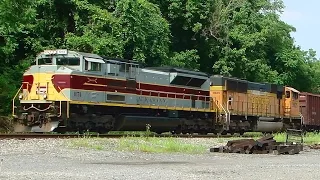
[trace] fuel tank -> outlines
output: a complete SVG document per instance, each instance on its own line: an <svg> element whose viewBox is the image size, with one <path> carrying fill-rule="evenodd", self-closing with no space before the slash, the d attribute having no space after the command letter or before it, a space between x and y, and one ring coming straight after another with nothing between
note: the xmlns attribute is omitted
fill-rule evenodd
<svg viewBox="0 0 320 180"><path fill-rule="evenodd" d="M257 123L255 127L254 131L259 132L277 132L282 130L284 126L285 125L281 122L277 122L265 121L257 121Z"/></svg>
<svg viewBox="0 0 320 180"><path fill-rule="evenodd" d="M182 119L178 118L163 117L145 116L136 116L128 115L126 116L121 116L117 118L114 124L114 130L117 131L145 131L146 129L146 125L150 123L151 127L150 129L151 131L162 132L166 132L174 130L175 127L179 126Z"/></svg>

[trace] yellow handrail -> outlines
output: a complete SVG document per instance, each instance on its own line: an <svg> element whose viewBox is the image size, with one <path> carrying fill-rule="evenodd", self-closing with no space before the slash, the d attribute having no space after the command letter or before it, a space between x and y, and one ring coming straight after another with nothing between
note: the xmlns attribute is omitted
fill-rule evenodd
<svg viewBox="0 0 320 180"><path fill-rule="evenodd" d="M15 102L14 102L16 98L20 92L23 86L23 84L22 84L17 92L12 100L13 104L12 102L12 116L14 116L15 110Z"/></svg>

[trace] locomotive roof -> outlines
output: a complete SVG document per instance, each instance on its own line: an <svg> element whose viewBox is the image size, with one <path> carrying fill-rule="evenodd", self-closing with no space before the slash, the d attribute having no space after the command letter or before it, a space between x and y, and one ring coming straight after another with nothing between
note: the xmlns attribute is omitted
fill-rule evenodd
<svg viewBox="0 0 320 180"><path fill-rule="evenodd" d="M164 66L160 67L146 67L146 69L159 70L159 71L170 72L178 72L188 74L194 75L201 76L209 77L208 74L207 74L203 72L194 71L185 69L172 67L168 66Z"/></svg>
<svg viewBox="0 0 320 180"><path fill-rule="evenodd" d="M91 53L79 52L75 52L83 56L88 57L100 59L104 59L104 58L96 54Z"/></svg>
<svg viewBox="0 0 320 180"><path fill-rule="evenodd" d="M131 63L135 63L139 64L139 62L132 60L125 59L119 58L110 57L106 56L102 56L95 54L91 53L79 52L75 52L83 56L94 58L96 58L106 60L113 60L118 61Z"/></svg>

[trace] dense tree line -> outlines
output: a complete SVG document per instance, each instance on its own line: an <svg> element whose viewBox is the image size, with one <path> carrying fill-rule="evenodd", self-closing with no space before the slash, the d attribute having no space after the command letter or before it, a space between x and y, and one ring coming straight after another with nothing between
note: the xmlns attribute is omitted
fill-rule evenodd
<svg viewBox="0 0 320 180"><path fill-rule="evenodd" d="M303 52L290 35L296 29L280 20L280 14L284 7L282 0L109 0L2 0L0 4L0 58L2 66L0 66L0 102L2 115L10 112L11 106L10 102L20 84L20 80L23 72L30 64L37 54L44 49L63 48L95 53L108 56L138 60L149 66L172 65L206 72L212 74L221 74L259 82L269 82L292 86L301 91L319 92L320 78L320 65L313 50Z"/></svg>

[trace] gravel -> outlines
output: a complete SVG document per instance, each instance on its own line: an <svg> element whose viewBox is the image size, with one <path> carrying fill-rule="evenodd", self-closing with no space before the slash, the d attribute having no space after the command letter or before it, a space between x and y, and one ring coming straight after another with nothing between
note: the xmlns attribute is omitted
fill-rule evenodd
<svg viewBox="0 0 320 180"><path fill-rule="evenodd" d="M30 179L75 179L79 180L86 179L154 179L199 179L203 180L210 179L297 179L318 179L319 175L320 161L320 151L307 149L297 155L273 155L269 154L265 155L225 154L216 153L194 154L170 153L154 153L132 152L118 151L114 148L119 140L115 139L106 140L107 142L97 141L97 143L103 143L105 148L101 150L71 147L69 146L72 139L30 139L26 140L0 140L0 179L15 179L19 180ZM208 147L224 144L226 142L217 142L213 139L185 139L191 143L205 144Z"/></svg>

